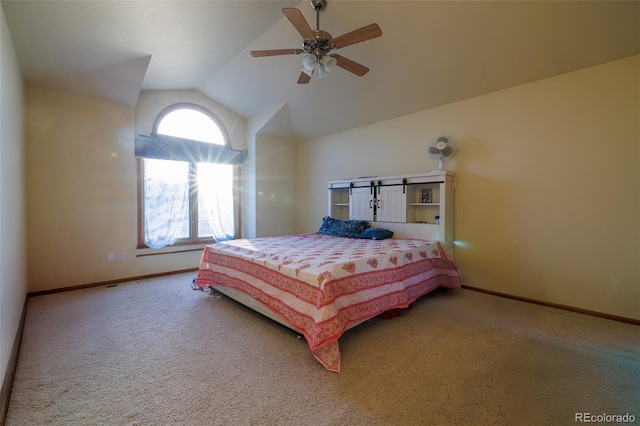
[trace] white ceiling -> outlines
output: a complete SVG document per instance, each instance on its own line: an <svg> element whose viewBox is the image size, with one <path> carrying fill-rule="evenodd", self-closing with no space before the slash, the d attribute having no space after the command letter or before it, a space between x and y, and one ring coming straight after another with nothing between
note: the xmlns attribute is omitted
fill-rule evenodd
<svg viewBox="0 0 640 426"><path fill-rule="evenodd" d="M315 74L308 85L296 85L302 63L299 55L251 58L249 50L301 47L301 37L281 12L282 7L298 7L315 29L315 13L308 2L263 0L137 1L61 1L5 0L1 2L26 83L134 106L141 89L195 89L248 119L273 111L280 111L262 132L297 139L310 139L622 58L640 54L640 1L386 1L328 0L327 8L320 13L320 28L336 36L375 22L381 27L384 36L341 49L339 53L372 69L365 77L357 77L340 68L320 80Z"/></svg>

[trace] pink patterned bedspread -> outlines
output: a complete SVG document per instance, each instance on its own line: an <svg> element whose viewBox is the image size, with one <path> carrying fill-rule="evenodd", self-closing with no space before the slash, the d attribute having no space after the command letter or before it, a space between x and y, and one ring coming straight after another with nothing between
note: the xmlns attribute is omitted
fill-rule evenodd
<svg viewBox="0 0 640 426"><path fill-rule="evenodd" d="M233 240L205 246L196 280L199 286L216 285L233 288L249 295L279 316L293 328L303 333L314 357L330 371L340 372L339 337L351 326L394 308L405 308L419 297L439 287L459 288L462 284L457 266L448 257L441 243L415 239L400 239L370 240L333 237L315 233L288 236Z"/></svg>

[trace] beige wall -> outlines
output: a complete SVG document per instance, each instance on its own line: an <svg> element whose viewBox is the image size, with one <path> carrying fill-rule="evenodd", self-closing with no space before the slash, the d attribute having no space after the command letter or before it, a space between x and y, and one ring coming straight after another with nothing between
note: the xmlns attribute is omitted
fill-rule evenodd
<svg viewBox="0 0 640 426"><path fill-rule="evenodd" d="M134 131L134 108L38 88L26 87L26 146L27 144L29 291L54 289L197 267L199 252L143 257L136 257L136 205L136 163L133 153ZM115 253L117 262L107 262L107 253ZM119 251L127 254L124 262L117 261Z"/></svg>
<svg viewBox="0 0 640 426"><path fill-rule="evenodd" d="M243 169L243 237L248 238L291 234L295 233L296 225L295 185L296 175L296 144L291 134L290 115L286 103L263 112L247 121L248 140L247 145L248 152Z"/></svg>
<svg viewBox="0 0 640 426"><path fill-rule="evenodd" d="M137 250L137 203L136 160L133 154L135 134L149 134L155 117L165 107L178 102L195 102L208 108L218 116L227 128L233 148L242 149L246 142L245 120L195 91L142 91L135 109L125 106L28 86L26 93L26 132L28 173L29 291L47 290L179 270L197 268L202 250L194 247L192 252L159 254L152 250ZM107 253L115 253L116 262L107 262ZM125 262L117 261L120 251L126 254ZM153 256L140 256L149 253Z"/></svg>
<svg viewBox="0 0 640 426"><path fill-rule="evenodd" d="M27 291L26 247L25 194L23 131L22 127L24 87L16 54L2 8L0 7L0 191L0 380L4 382L5 374L18 330Z"/></svg>
<svg viewBox="0 0 640 426"><path fill-rule="evenodd" d="M453 137L458 143L458 152L445 166L457 173L456 202L456 257L466 285L640 320L640 55L622 60L378 123L300 144L297 153L297 232L316 231L326 210L326 180L342 178L424 172L437 168L437 163L427 155L427 144L432 137L442 134Z"/></svg>
<svg viewBox="0 0 640 426"><path fill-rule="evenodd" d="M295 143L290 140L281 139L263 135L256 135L255 159L257 157L256 168L256 226L256 237L280 235L287 235L295 232Z"/></svg>
<svg viewBox="0 0 640 426"><path fill-rule="evenodd" d="M246 141L244 119L222 107L196 91L142 91L135 109L125 106L28 86L26 101L26 129L28 174L29 291L39 291L193 268L197 268L202 250L196 247L192 252L156 254L160 251L137 250L137 182L134 140L136 134L149 134L156 116L165 107L178 102L193 102L207 107L218 116L227 128L233 148L242 149ZM107 262L107 253L115 253L116 262ZM126 254L125 262L117 261L120 251ZM155 253L151 256L140 256L148 253Z"/></svg>

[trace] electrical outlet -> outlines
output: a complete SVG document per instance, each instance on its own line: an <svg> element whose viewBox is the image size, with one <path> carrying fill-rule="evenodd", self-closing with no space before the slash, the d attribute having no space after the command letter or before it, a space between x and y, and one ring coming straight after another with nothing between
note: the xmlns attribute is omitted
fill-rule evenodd
<svg viewBox="0 0 640 426"><path fill-rule="evenodd" d="M118 260L121 262L125 261L126 257L126 254L124 252L120 252L118 255Z"/></svg>
<svg viewBox="0 0 640 426"><path fill-rule="evenodd" d="M114 262L115 259L114 254L115 253L108 253L107 256L107 262Z"/></svg>

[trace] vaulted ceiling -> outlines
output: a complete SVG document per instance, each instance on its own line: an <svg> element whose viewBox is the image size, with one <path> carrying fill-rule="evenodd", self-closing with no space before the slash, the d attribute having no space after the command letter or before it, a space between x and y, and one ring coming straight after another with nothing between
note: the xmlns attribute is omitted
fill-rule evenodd
<svg viewBox="0 0 640 426"><path fill-rule="evenodd" d="M276 121L262 130L266 133L296 139L310 139L619 59L640 53L640 1L385 1L329 0L326 9L320 12L320 27L334 37L375 22L383 31L382 37L340 49L339 53L371 69L361 78L339 68L320 80L315 74L308 85L296 85L301 66L301 57L297 55L252 58L249 50L301 48L301 37L282 12L283 6L299 8L313 29L317 18L309 2L257 0L159 1L63 1L5 0L1 2L26 83L133 106L141 90L195 89L248 119L273 111L281 111Z"/></svg>

